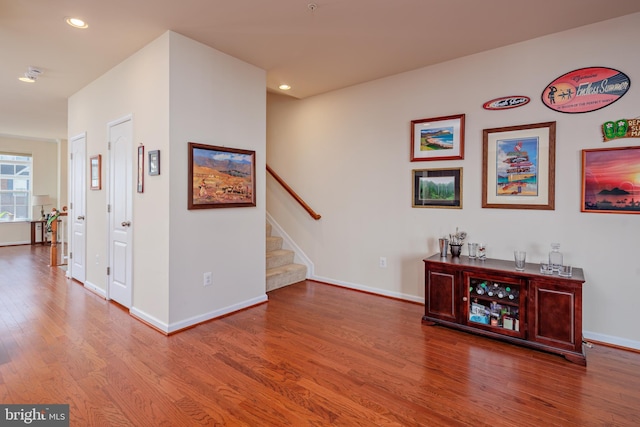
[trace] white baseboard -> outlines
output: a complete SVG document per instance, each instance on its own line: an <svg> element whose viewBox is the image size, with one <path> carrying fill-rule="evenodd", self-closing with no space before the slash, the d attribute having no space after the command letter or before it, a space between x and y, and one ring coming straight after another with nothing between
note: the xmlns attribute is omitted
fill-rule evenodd
<svg viewBox="0 0 640 427"><path fill-rule="evenodd" d="M30 241L19 241L17 242L4 242L0 243L0 247L3 246L11 246L26 245L30 245Z"/></svg>
<svg viewBox="0 0 640 427"><path fill-rule="evenodd" d="M382 290L378 288L374 288L366 286L332 279L320 276L314 276L309 278L310 280L314 280L347 288L362 291L373 294L419 303L425 304L424 298L398 292Z"/></svg>
<svg viewBox="0 0 640 427"><path fill-rule="evenodd" d="M170 331L169 325L150 315L132 306L129 311L130 315L139 319L146 323L150 324L157 329L165 333L169 333Z"/></svg>
<svg viewBox="0 0 640 427"><path fill-rule="evenodd" d="M216 310L196 316L177 322L167 324L152 316L134 307L130 308L130 314L168 334L174 332L232 313L267 301L268 299L266 294L217 310Z"/></svg>
<svg viewBox="0 0 640 427"><path fill-rule="evenodd" d="M640 350L640 342L618 337L587 331L583 331L583 336L586 341L592 340L621 347L637 350Z"/></svg>
<svg viewBox="0 0 640 427"><path fill-rule="evenodd" d="M84 283L84 287L90 291L106 299L107 298L105 290L92 283L89 281L85 281Z"/></svg>

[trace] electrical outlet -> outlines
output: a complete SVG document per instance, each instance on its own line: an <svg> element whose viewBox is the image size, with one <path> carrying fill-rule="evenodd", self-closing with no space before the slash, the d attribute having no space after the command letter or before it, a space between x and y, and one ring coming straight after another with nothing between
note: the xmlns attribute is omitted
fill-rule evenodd
<svg viewBox="0 0 640 427"><path fill-rule="evenodd" d="M379 262L379 267L382 268L387 268L387 258L385 257L380 257Z"/></svg>
<svg viewBox="0 0 640 427"><path fill-rule="evenodd" d="M203 278L203 284L204 286L208 286L212 285L212 273L210 272L205 272Z"/></svg>

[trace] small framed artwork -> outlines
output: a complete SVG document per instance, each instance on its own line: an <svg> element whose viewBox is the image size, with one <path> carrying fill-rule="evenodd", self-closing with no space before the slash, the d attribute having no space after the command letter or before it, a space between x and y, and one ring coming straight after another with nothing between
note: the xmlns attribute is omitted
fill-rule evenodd
<svg viewBox="0 0 640 427"><path fill-rule="evenodd" d="M555 144L556 122L541 123L483 130L483 163L482 208L554 210L555 194Z"/></svg>
<svg viewBox="0 0 640 427"><path fill-rule="evenodd" d="M101 155L90 156L90 190L101 190Z"/></svg>
<svg viewBox="0 0 640 427"><path fill-rule="evenodd" d="M411 161L451 160L464 159L465 114L460 115L456 115L416 120L411 121Z"/></svg>
<svg viewBox="0 0 640 427"><path fill-rule="evenodd" d="M188 175L188 209L201 209L235 207L247 207L256 206L255 193L256 189L255 174L255 151L207 145L190 142L188 146Z"/></svg>
<svg viewBox="0 0 640 427"><path fill-rule="evenodd" d="M153 151L149 151L148 155L149 167L149 175L152 176L160 175L160 150L151 150Z"/></svg>
<svg viewBox="0 0 640 427"><path fill-rule="evenodd" d="M461 168L453 168L451 169L421 169L412 171L413 179L413 200L412 207L448 208L462 209L462 189L461 185L463 172Z"/></svg>
<svg viewBox="0 0 640 427"><path fill-rule="evenodd" d="M138 148L138 162L137 185L137 193L143 193L144 189L144 146L140 145Z"/></svg>
<svg viewBox="0 0 640 427"><path fill-rule="evenodd" d="M590 149L582 150L582 187L581 212L603 213L640 214L640 146L634 147L624 147L600 149Z"/></svg>

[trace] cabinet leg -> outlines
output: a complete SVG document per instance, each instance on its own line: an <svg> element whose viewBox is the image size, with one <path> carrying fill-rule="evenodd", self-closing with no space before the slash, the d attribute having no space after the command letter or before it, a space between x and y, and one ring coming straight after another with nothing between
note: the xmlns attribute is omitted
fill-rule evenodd
<svg viewBox="0 0 640 427"><path fill-rule="evenodd" d="M564 354L565 359L571 362L582 366L586 366L587 365L586 361L586 357L584 355L570 354Z"/></svg>
<svg viewBox="0 0 640 427"><path fill-rule="evenodd" d="M433 321L429 320L425 317L423 317L422 320L422 324L429 326L433 326L437 325L437 323Z"/></svg>

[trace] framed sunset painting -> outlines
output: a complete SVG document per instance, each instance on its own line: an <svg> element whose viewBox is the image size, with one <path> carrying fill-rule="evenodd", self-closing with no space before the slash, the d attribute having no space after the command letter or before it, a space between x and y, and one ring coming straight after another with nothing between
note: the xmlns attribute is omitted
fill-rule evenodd
<svg viewBox="0 0 640 427"><path fill-rule="evenodd" d="M582 150L582 187L581 212L604 213L640 213L640 147L618 147L620 148L590 149Z"/></svg>

